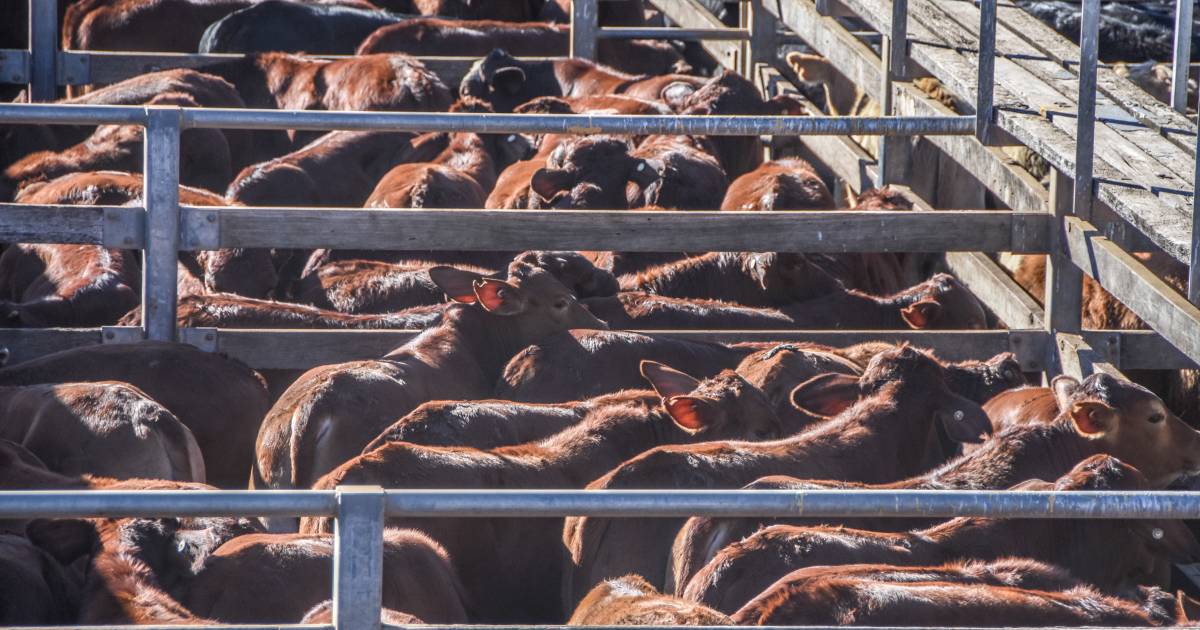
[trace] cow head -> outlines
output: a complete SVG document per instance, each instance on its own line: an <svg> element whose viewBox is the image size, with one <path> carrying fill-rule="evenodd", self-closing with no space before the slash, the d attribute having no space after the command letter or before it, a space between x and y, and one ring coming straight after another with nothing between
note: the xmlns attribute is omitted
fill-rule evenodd
<svg viewBox="0 0 1200 630"><path fill-rule="evenodd" d="M197 264L202 271L205 288L210 292L227 292L253 298L265 298L275 287L279 280L269 250L260 249L230 248L221 250L201 251L195 253Z"/></svg>
<svg viewBox="0 0 1200 630"><path fill-rule="evenodd" d="M495 164L495 168L498 173L513 163L532 157L536 151L535 143L530 137L523 134L477 134L483 143L485 149ZM449 108L449 113L493 113L494 109L489 103L478 98L467 96L463 96Z"/></svg>
<svg viewBox="0 0 1200 630"><path fill-rule="evenodd" d="M948 274L941 273L920 284L905 290L889 299L907 302L900 310L901 317L912 329L986 329L986 314L980 302L956 279Z"/></svg>
<svg viewBox="0 0 1200 630"><path fill-rule="evenodd" d="M1100 452L1109 453L1134 466L1145 475L1152 487L1162 488L1181 476L1200 473L1200 434L1172 413L1160 398L1142 386L1104 373L1095 373L1081 382L1069 376L1057 376L1051 384L1060 411L1059 418L1072 423L1079 434L1095 442Z"/></svg>
<svg viewBox="0 0 1200 630"><path fill-rule="evenodd" d="M643 189L648 187L658 179L659 174L653 163L630 155L631 147L629 141L609 136L589 136L569 139L560 144L551 153L545 166L534 173L530 181L531 190L538 198L530 200L539 207L563 209L623 209L627 207L626 182L633 182Z"/></svg>
<svg viewBox="0 0 1200 630"><path fill-rule="evenodd" d="M786 304L808 300L842 290L841 283L815 264L808 255L782 252L746 253L743 266L751 277L755 279L770 301L779 304Z"/></svg>
<svg viewBox="0 0 1200 630"><path fill-rule="evenodd" d="M984 404L993 397L1009 389L1023 386L1029 384L1014 353L1006 352L997 355L986 361L969 360L945 365L948 387L980 404Z"/></svg>
<svg viewBox="0 0 1200 630"><path fill-rule="evenodd" d="M496 49L472 65L460 84L460 96L478 98L488 102L498 112L511 112L519 105L538 96L561 96L561 88L553 75L553 62L521 62L502 49Z"/></svg>
<svg viewBox="0 0 1200 630"><path fill-rule="evenodd" d="M730 369L702 381L654 361L642 361L640 365L641 372L661 398L663 408L680 428L698 438L705 440L734 439L774 439L781 435L782 425L765 395Z"/></svg>
<svg viewBox="0 0 1200 630"><path fill-rule="evenodd" d="M577 298L602 297L615 295L619 290L619 285L614 275L609 271L597 268L591 260L577 252L567 251L530 251L519 254L509 266L517 273L522 265L542 268L554 275L560 282L573 291Z"/></svg>

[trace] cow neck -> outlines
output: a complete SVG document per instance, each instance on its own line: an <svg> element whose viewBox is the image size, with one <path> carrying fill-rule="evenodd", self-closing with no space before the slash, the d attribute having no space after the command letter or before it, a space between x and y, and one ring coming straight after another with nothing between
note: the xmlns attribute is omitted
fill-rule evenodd
<svg viewBox="0 0 1200 630"><path fill-rule="evenodd" d="M695 441L695 437L678 426L660 405L648 406L634 402L623 402L591 409L579 423L538 443L546 468L557 472L562 478L570 480L573 487L582 487L630 458L659 445ZM497 452L520 451L522 447L504 447Z"/></svg>
<svg viewBox="0 0 1200 630"><path fill-rule="evenodd" d="M702 256L689 258L659 266L637 273L632 280L633 286L622 286L622 290L638 290L653 294L702 296L711 293L714 287L739 288L738 295L728 294L723 298L746 303L763 301L758 291L746 291L747 281L757 288L756 281L749 277L742 258L739 254L725 253L710 253ZM740 299L743 293L747 299Z"/></svg>
<svg viewBox="0 0 1200 630"><path fill-rule="evenodd" d="M1004 489L1028 479L1056 479L1070 471L1077 463L1100 451L1091 441L1080 436L1068 419L1061 418L1050 424L1019 425L989 439L984 446L924 475L893 484L896 488L963 489Z"/></svg>
<svg viewBox="0 0 1200 630"><path fill-rule="evenodd" d="M474 133L463 132L452 134L449 145L433 162L455 169L473 178L483 190L488 191L495 187L496 173L495 166L491 157L486 150L484 141L479 135Z"/></svg>
<svg viewBox="0 0 1200 630"><path fill-rule="evenodd" d="M446 306L440 324L423 332L409 342L385 356L384 360L401 361L415 357L423 361L423 357L435 355L446 359L459 354L472 356L484 376L493 381L498 378L511 358L536 340L522 338L517 323L487 312L475 305L454 304Z"/></svg>
<svg viewBox="0 0 1200 630"><path fill-rule="evenodd" d="M928 541L938 549L942 556L935 561L942 562L957 558L970 558L989 561L1008 556L1028 557L1045 560L1060 555L1055 548L1063 541L1051 535L1048 526L1054 524L1044 520L969 518L960 517L913 533Z"/></svg>

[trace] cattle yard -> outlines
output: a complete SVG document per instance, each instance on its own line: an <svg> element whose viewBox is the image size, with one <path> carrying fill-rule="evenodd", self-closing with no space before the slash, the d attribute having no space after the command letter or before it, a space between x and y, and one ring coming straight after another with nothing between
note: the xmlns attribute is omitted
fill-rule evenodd
<svg viewBox="0 0 1200 630"><path fill-rule="evenodd" d="M1021 9L1000 0L751 0L740 2L739 27L727 27L692 0L650 0L675 27L599 27L599 0L572 0L569 56L593 60L603 39L696 40L722 64L754 82L766 96L797 92L797 76L779 51L792 38L801 40L880 105L881 116L630 115L307 111L151 106L50 104L62 86L112 83L156 69L209 67L240 55L60 50L55 0L30 0L30 49L0 51L0 81L28 85L32 103L0 104L0 123L36 125L139 125L145 127L143 205L102 206L0 204L0 241L11 243L76 243L142 251L141 325L91 328L0 329L11 365L77 346L175 340L240 360L254 369L291 370L381 356L421 333L407 330L299 330L180 328L176 316L180 251L252 248L505 251L568 250L842 253L947 252L947 266L1007 328L995 330L673 330L654 333L714 342L808 342L840 347L868 341L911 342L950 362L1012 352L1024 371L1077 377L1137 370L1195 369L1200 362L1200 241L1196 121L1156 100L1098 61L1100 1L1084 0L1078 48ZM916 206L907 210L701 211L410 209L195 206L180 203L180 138L192 129L470 131L493 134L663 134L769 137L771 149L797 145L856 193L889 183L903 187ZM335 490L0 492L0 518L123 516L294 516L333 518L334 572L332 627L354 629L379 628L386 517L944 517L1138 519L1200 519L1200 492L1104 492L821 489L731 490L389 490L347 484ZM1085 329L1080 315L1085 275L1109 292L1147 325L1147 330ZM1034 301L988 253L1047 254L1045 296ZM960 188L947 194L913 157L915 137L934 149L947 173L968 174ZM1135 252L1151 252L1185 265L1187 296L1150 270ZM421 58L448 85L458 85L477 58ZM1049 166L1049 189L1000 150L1023 145ZM913 85L917 76L935 76L969 113L957 113ZM1191 5L1181 1L1181 35L1176 38L1177 70L1190 58ZM881 35L878 55L862 32L846 27L850 17ZM880 135L877 160L848 138ZM1172 95L1179 106L1187 82L1177 82Z"/></svg>

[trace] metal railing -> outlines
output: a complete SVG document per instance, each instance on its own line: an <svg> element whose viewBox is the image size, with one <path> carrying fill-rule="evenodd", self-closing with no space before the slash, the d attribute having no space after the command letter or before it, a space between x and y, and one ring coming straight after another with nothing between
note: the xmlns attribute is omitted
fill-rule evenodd
<svg viewBox="0 0 1200 630"><path fill-rule="evenodd" d="M0 491L0 519L94 517L242 517L287 516L326 517L333 518L333 626L341 630L376 630L380 627L383 581L383 532L387 518L454 517L460 518L605 517L911 517L944 518L963 516L998 518L1079 519L1171 519L1200 518L1200 492L1170 492L883 490L596 490L387 490L372 486L344 486L332 491L305 490L285 491ZM222 625L192 628L260 628L265 626ZM474 629L499 628L511 630L523 626L469 626Z"/></svg>

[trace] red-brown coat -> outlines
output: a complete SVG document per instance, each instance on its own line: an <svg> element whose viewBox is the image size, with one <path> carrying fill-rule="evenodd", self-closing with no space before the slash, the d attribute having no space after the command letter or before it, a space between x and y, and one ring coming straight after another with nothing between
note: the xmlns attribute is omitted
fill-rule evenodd
<svg viewBox="0 0 1200 630"><path fill-rule="evenodd" d="M631 459L589 485L590 489L663 488L697 489L738 488L764 475L800 473L811 478L883 483L901 479L924 470L941 455L936 429L939 424L952 438L964 442L975 441L991 427L978 405L948 390L942 365L932 357L907 346L875 356L858 381L863 398L836 418L791 438L762 444L726 442L656 448ZM672 519L604 519L568 518L564 535L575 569L563 588L569 603L576 601L598 581L633 571L645 576L651 583L663 584L672 542L683 521ZM798 407L809 409L819 405L823 395L822 376L798 386L792 396Z"/></svg>
<svg viewBox="0 0 1200 630"><path fill-rule="evenodd" d="M910 566L931 566L958 559L993 560L1006 556L1026 557L1063 567L1073 575L1108 592L1123 592L1157 580L1156 568L1167 561L1188 562L1200 555L1200 544L1183 522L1151 519L1124 521L1009 519L960 517L929 528L902 533L884 533L836 527L770 526L722 549L689 580L682 596L731 615L777 579L804 567L856 564L884 564ZM1143 475L1109 455L1097 455L1084 460L1054 483L1037 481L1020 485L1023 490L1086 491L1142 491L1148 489ZM1097 549L1121 549L1121 554L1096 553Z"/></svg>
<svg viewBox="0 0 1200 630"><path fill-rule="evenodd" d="M660 182L660 174L655 164L636 155L629 141L617 137L598 135L567 138L557 145L547 158L545 166L532 173L529 183L532 193L529 198L529 209L591 209L612 210L630 207L625 188L631 182L644 190Z"/></svg>
<svg viewBox="0 0 1200 630"><path fill-rule="evenodd" d="M637 400L596 407L580 423L541 442L485 451L459 448L425 447L402 442L389 442L336 468L313 486L321 490L347 484L378 484L391 488L542 488L561 489L580 488L620 462L657 445L688 443L714 439L770 439L780 434L780 422L762 394L731 371L701 381L657 363L643 362L640 371L659 393L660 405L650 407ZM555 598L546 596L560 585L563 560L560 554L561 519L494 519L466 522L460 519L407 519L402 526L421 528L446 546L482 619L560 619L563 611ZM301 531L328 530L332 524L329 519L304 519ZM499 584L494 578L500 570L510 578Z"/></svg>
<svg viewBox="0 0 1200 630"><path fill-rule="evenodd" d="M326 600L307 612L299 622L301 624L333 625L333 600ZM384 607L381 611L381 623L395 625L424 625L426 622L410 614Z"/></svg>
<svg viewBox="0 0 1200 630"><path fill-rule="evenodd" d="M547 159L535 157L531 159L519 161L511 165L499 174L494 188L485 200L484 207L488 209L525 209L529 208L534 195L530 185L531 180L534 174L546 166Z"/></svg>
<svg viewBox="0 0 1200 630"><path fill-rule="evenodd" d="M205 352L186 344L145 341L135 344L107 344L83 347L51 354L0 369L0 383L7 385L74 382L123 381L136 387L164 406L191 430L203 454L208 481L221 487L245 487L257 427L269 406L265 384L259 375L239 362L217 353Z"/></svg>
<svg viewBox="0 0 1200 630"><path fill-rule="evenodd" d="M8 386L0 386L0 438L14 441L28 448L53 471L66 475L88 474L123 479L136 477L199 482L205 481L204 462L198 446L190 430L167 409L133 386L118 382L101 382Z"/></svg>
<svg viewBox="0 0 1200 630"><path fill-rule="evenodd" d="M727 178L716 156L716 148L705 139L686 136L670 136L658 135L648 137L640 143L631 155L644 161L658 176L656 180L627 193L630 207L652 207L656 209L713 210L717 208L727 186Z"/></svg>
<svg viewBox="0 0 1200 630"><path fill-rule="evenodd" d="M4 300L0 304L0 316L7 327L93 327L113 324L139 301L140 271L135 258L129 252L90 245L15 244L7 248L0 257L0 286Z"/></svg>
<svg viewBox="0 0 1200 630"><path fill-rule="evenodd" d="M820 269L808 255L788 253L714 252L660 265L635 274L626 275L619 278L622 291L638 291L665 296L729 301L746 306L776 306L809 300L828 294L840 288L838 282Z"/></svg>
<svg viewBox="0 0 1200 630"><path fill-rule="evenodd" d="M800 210L832 210L836 206L832 195L811 164L799 158L789 158L764 163L754 170L740 176L731 183L720 206L720 210L741 211Z"/></svg>
<svg viewBox="0 0 1200 630"><path fill-rule="evenodd" d="M348 314L306 305L242 297L234 294L222 293L205 293L181 296L177 305L177 326L182 327L310 329L314 328L337 329L386 329L409 330L425 329L437 324L442 319L442 305L425 305L401 311L376 314ZM118 323L127 326L136 326L141 320L141 307L128 312Z"/></svg>
<svg viewBox="0 0 1200 630"><path fill-rule="evenodd" d="M568 621L566 625L589 626L644 625L713 625L724 626L733 625L733 621L727 616L702 605L660 593L640 576L632 574L623 577L607 580L597 585L580 603Z"/></svg>

